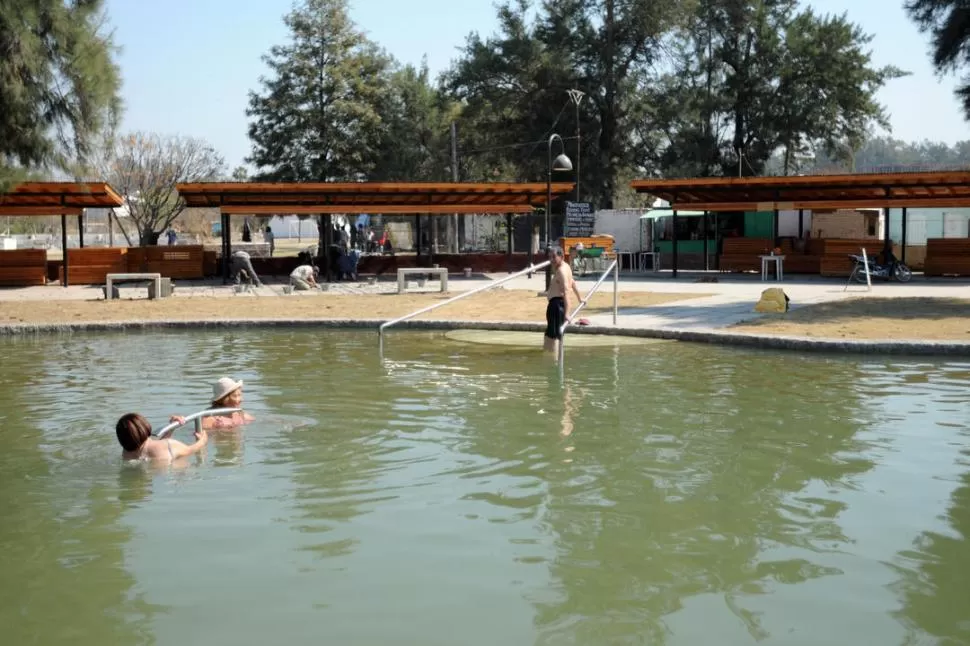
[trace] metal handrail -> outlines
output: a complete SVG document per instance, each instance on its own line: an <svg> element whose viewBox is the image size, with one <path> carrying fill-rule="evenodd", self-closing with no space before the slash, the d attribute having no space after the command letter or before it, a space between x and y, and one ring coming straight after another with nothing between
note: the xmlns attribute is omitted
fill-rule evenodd
<svg viewBox="0 0 970 646"><path fill-rule="evenodd" d="M547 260L535 265L531 265L525 269L510 275L497 281L489 283L483 286L457 295L445 301L422 308L412 313L384 323L379 327L379 339L380 353L383 354L383 338L385 329L419 315L449 304L466 297L497 287L511 280L527 274L531 274L549 265L551 261Z"/></svg>
<svg viewBox="0 0 970 646"><path fill-rule="evenodd" d="M561 370L563 365L564 351L565 331L569 324L588 303L588 301L599 288L612 270L614 281L613 318L613 325L617 325L618 295L618 281L619 269L618 258L614 260L588 292L585 297L574 310L560 328L560 333L558 359Z"/></svg>
<svg viewBox="0 0 970 646"><path fill-rule="evenodd" d="M185 417L182 422L175 421L167 425L158 431L156 435L158 439L163 439L179 427L190 422L195 422L195 429L197 432L202 430L202 418L211 416L228 414L241 411L244 409L231 407L229 408L207 409L190 415Z"/></svg>

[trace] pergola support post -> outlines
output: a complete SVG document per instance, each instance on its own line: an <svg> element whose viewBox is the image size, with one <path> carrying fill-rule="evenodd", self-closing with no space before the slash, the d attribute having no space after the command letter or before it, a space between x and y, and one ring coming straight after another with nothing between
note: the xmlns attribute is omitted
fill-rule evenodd
<svg viewBox="0 0 970 646"><path fill-rule="evenodd" d="M513 246L513 215L510 213L506 215L507 243L507 270L510 274L512 270Z"/></svg>
<svg viewBox="0 0 970 646"><path fill-rule="evenodd" d="M907 207L902 207L901 228L901 262L905 263L906 259L907 233Z"/></svg>
<svg viewBox="0 0 970 646"><path fill-rule="evenodd" d="M421 255L422 257L422 235L423 231L422 222L422 217L419 213L416 217L415 236L416 266L418 267L422 266Z"/></svg>
<svg viewBox="0 0 970 646"><path fill-rule="evenodd" d="M677 232L679 220L677 210L673 208L672 213L672 278L676 279L678 274L678 263L679 259L678 254L678 237Z"/></svg>
<svg viewBox="0 0 970 646"><path fill-rule="evenodd" d="M77 217L79 240L79 248L84 248L84 217L83 212L79 214L78 213Z"/></svg>
<svg viewBox="0 0 970 646"><path fill-rule="evenodd" d="M709 212L705 210L703 214L702 227L703 249L704 270L708 271L709 269L708 226L708 220Z"/></svg>
<svg viewBox="0 0 970 646"><path fill-rule="evenodd" d="M62 273L63 279L62 286L66 288L69 284L69 268L68 257L67 234L67 216L62 211L61 216L61 222L62 260Z"/></svg>
<svg viewBox="0 0 970 646"><path fill-rule="evenodd" d="M334 276L332 269L333 260L331 251L335 239L332 214L326 214L321 217L321 226L320 230L321 240L321 252L323 259L324 266L323 271L326 277L328 283L333 282Z"/></svg>
<svg viewBox="0 0 970 646"><path fill-rule="evenodd" d="M890 235L890 221L891 207L886 207L883 226L884 243L883 247L884 257L888 259L892 249L892 243Z"/></svg>
<svg viewBox="0 0 970 646"><path fill-rule="evenodd" d="M223 272L223 285L228 284L230 276L231 247L230 238L230 215L220 212L221 220L222 265Z"/></svg>

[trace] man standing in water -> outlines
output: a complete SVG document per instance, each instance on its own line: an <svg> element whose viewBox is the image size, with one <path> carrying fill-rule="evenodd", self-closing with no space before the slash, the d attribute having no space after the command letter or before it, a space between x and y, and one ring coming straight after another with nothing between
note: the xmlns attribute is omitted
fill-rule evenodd
<svg viewBox="0 0 970 646"><path fill-rule="evenodd" d="M558 247L550 247L547 252L547 258L552 264L553 274L546 295L548 302L546 314L547 326L544 337L544 350L550 352L557 352L559 343L562 337L561 328L566 321L569 309L568 294L570 289L579 303L583 301L569 265L564 261L563 250Z"/></svg>

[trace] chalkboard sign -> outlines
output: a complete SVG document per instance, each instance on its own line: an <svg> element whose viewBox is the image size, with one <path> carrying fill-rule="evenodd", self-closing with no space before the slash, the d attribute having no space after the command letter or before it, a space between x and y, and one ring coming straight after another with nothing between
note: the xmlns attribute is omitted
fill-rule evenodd
<svg viewBox="0 0 970 646"><path fill-rule="evenodd" d="M594 235L595 215L589 203L570 202L566 201L566 211L565 234L568 237L588 237Z"/></svg>

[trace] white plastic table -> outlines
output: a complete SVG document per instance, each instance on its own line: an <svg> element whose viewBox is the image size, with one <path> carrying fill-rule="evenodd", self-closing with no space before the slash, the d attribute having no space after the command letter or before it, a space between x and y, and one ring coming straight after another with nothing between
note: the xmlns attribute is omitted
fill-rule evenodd
<svg viewBox="0 0 970 646"><path fill-rule="evenodd" d="M640 272L644 272L647 271L648 265L648 257L650 270L655 272L658 271L660 256L659 252L647 251L641 251L638 255L638 267Z"/></svg>
<svg viewBox="0 0 970 646"><path fill-rule="evenodd" d="M618 262L620 266L620 270L623 271L623 258L627 257L627 267L629 267L629 271L639 271L637 252L631 251L617 251L616 253Z"/></svg>
<svg viewBox="0 0 970 646"><path fill-rule="evenodd" d="M783 267L785 256L783 255L760 255L761 263L761 267L762 281L768 281L768 264L773 261L775 265L775 277L776 281L782 281L784 276L783 271Z"/></svg>

